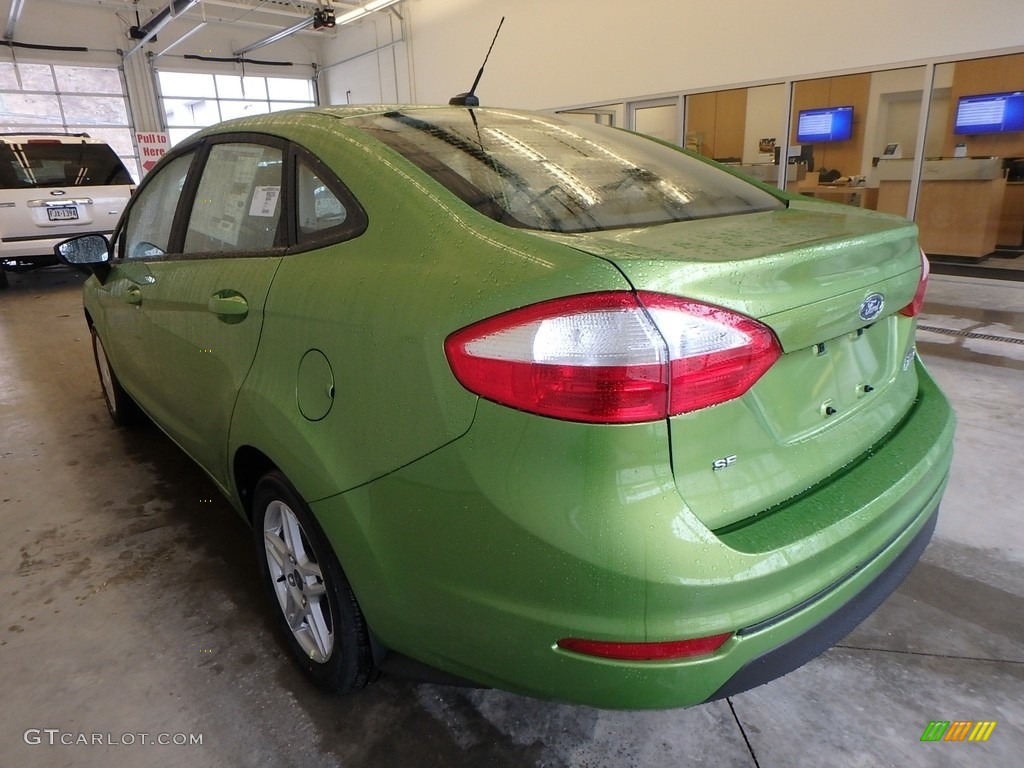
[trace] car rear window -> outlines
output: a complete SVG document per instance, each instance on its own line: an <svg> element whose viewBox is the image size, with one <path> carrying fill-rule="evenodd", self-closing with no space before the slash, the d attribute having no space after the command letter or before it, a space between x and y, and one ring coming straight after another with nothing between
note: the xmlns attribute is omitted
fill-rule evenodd
<svg viewBox="0 0 1024 768"><path fill-rule="evenodd" d="M134 183L129 173L119 158L107 144L65 143L49 140L40 140L21 143L0 142L0 188L9 189L114 185L130 185Z"/></svg>
<svg viewBox="0 0 1024 768"><path fill-rule="evenodd" d="M558 118L500 110L455 108L417 111L396 111L352 118L347 123L360 127L406 157L474 208L499 221L516 227L557 232L580 232L634 227L770 210L785 206L780 200L760 188L678 150L634 133L564 121Z"/></svg>

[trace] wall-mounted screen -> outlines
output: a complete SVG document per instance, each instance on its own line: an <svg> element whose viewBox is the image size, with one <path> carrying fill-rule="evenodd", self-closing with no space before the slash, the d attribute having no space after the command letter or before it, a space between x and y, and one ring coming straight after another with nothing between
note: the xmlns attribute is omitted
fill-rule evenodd
<svg viewBox="0 0 1024 768"><path fill-rule="evenodd" d="M1009 92L964 96L959 99L954 127L954 134L964 135L1018 131L1024 131L1024 91Z"/></svg>
<svg viewBox="0 0 1024 768"><path fill-rule="evenodd" d="M813 143L848 140L852 137L853 121L853 106L843 106L803 110L798 112L797 133L797 141L801 143Z"/></svg>

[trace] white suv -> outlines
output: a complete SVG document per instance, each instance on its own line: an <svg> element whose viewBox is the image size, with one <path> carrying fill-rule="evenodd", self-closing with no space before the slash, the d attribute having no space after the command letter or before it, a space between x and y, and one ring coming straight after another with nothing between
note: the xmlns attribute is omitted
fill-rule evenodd
<svg viewBox="0 0 1024 768"><path fill-rule="evenodd" d="M110 234L134 189L134 182L124 165L107 143L84 134L2 134L0 138L0 289L7 286L6 270L15 271L57 263L53 246L70 236L88 233Z"/></svg>

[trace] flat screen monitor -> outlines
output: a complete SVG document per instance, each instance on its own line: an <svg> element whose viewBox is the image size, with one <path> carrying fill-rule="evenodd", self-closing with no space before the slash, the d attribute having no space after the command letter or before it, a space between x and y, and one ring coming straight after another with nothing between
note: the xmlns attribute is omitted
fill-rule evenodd
<svg viewBox="0 0 1024 768"><path fill-rule="evenodd" d="M1024 131L1024 91L973 95L960 97L958 104L953 134L965 135L1019 131Z"/></svg>
<svg viewBox="0 0 1024 768"><path fill-rule="evenodd" d="M803 110L798 112L797 133L797 142L802 143L814 143L849 140L852 136L853 122L853 106L842 106Z"/></svg>

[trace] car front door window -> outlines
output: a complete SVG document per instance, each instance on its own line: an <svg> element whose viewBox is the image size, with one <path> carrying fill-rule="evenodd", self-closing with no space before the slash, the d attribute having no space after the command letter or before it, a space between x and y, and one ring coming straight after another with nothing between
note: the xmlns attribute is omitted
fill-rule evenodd
<svg viewBox="0 0 1024 768"><path fill-rule="evenodd" d="M188 171L192 163L194 152L189 152L175 159L158 171L156 176L143 185L137 194L127 217L121 254L124 258L133 259L159 256L169 251L174 217Z"/></svg>

